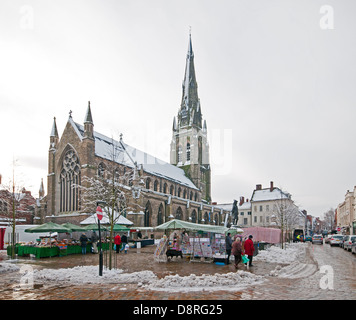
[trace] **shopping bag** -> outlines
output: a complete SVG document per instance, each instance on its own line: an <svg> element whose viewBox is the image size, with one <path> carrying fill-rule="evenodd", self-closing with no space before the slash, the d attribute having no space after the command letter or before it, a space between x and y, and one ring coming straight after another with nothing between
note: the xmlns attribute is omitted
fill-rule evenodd
<svg viewBox="0 0 356 320"><path fill-rule="evenodd" d="M244 264L245 264L249 262L248 256L247 258L247 255L242 255L242 260Z"/></svg>
<svg viewBox="0 0 356 320"><path fill-rule="evenodd" d="M114 244L114 250L116 250L116 244Z"/></svg>

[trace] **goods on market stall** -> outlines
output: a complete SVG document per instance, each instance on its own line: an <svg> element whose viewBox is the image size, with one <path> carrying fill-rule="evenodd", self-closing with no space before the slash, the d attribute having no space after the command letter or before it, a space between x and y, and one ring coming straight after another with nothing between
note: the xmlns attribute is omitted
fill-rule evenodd
<svg viewBox="0 0 356 320"><path fill-rule="evenodd" d="M163 259L165 260L165 255L167 248L168 242L168 238L164 235L160 240L158 244L154 253L154 259L159 262Z"/></svg>
<svg viewBox="0 0 356 320"><path fill-rule="evenodd" d="M210 239L208 238L191 238L192 253L191 254L191 261L196 261L195 259L199 258L201 262L202 261L206 261L206 258L212 258L213 256L212 249L210 243Z"/></svg>
<svg viewBox="0 0 356 320"><path fill-rule="evenodd" d="M212 250L214 255L217 254L223 254L226 252L226 248L225 239L221 234L215 234L215 239L213 239L212 246Z"/></svg>

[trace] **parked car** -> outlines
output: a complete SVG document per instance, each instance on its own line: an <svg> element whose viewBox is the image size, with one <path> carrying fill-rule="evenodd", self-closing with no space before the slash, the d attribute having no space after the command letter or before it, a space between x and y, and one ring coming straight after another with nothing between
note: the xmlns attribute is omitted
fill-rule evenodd
<svg viewBox="0 0 356 320"><path fill-rule="evenodd" d="M340 244L341 244L343 240L343 236L341 235L334 234L334 236L333 234L329 241L330 246L331 246L335 245L340 246Z"/></svg>
<svg viewBox="0 0 356 320"><path fill-rule="evenodd" d="M310 236L306 236L305 238L305 242L309 241L312 242L312 237Z"/></svg>
<svg viewBox="0 0 356 320"><path fill-rule="evenodd" d="M312 244L316 244L317 243L323 245L323 239L322 235L313 235L312 240Z"/></svg>
<svg viewBox="0 0 356 320"><path fill-rule="evenodd" d="M348 237L347 235L344 235L341 244L340 242L340 247L343 248L344 248L344 243Z"/></svg>
<svg viewBox="0 0 356 320"><path fill-rule="evenodd" d="M351 249L352 254L356 254L356 242L352 244Z"/></svg>
<svg viewBox="0 0 356 320"><path fill-rule="evenodd" d="M330 238L334 235L328 235L325 239L325 243L329 243L330 242Z"/></svg>
<svg viewBox="0 0 356 320"><path fill-rule="evenodd" d="M351 251L352 247L352 244L355 243L356 243L356 235L348 235L350 236L346 236L344 240L343 247L345 250L350 251Z"/></svg>

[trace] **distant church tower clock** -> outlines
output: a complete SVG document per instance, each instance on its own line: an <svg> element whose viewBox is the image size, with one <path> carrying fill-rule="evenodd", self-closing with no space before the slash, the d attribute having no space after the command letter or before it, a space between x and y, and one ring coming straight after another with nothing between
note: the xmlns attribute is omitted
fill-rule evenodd
<svg viewBox="0 0 356 320"><path fill-rule="evenodd" d="M194 55L192 47L191 34L189 34L189 41L184 78L182 86L182 96L181 103L177 118L173 118L173 127L170 157L170 163L182 168L186 174L201 191L202 200L211 203L211 173L209 159L209 147L207 139L207 128L206 121L202 119L200 100L198 96L198 87L196 79L194 63Z"/></svg>

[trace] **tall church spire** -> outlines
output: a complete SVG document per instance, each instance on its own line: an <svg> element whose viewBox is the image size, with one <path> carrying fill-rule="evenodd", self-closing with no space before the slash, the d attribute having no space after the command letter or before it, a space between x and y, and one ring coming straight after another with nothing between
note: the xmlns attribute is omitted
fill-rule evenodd
<svg viewBox="0 0 356 320"><path fill-rule="evenodd" d="M196 79L194 61L194 51L193 53L191 34L189 34L189 39L184 78L182 86L182 97L180 110L178 116L178 126L182 127L187 126L195 126L202 129L202 121L200 105L200 101L198 95L198 87Z"/></svg>
<svg viewBox="0 0 356 320"><path fill-rule="evenodd" d="M211 174L209 160L209 147L207 139L207 129L206 122L202 123L202 117L200 101L198 94L194 63L194 54L192 44L191 34L189 34L188 50L186 58L186 64L184 78L182 86L182 96L181 105L178 114L177 121L173 120L172 136L170 156L170 163L182 168L190 179L201 192L201 198L209 203L211 200Z"/></svg>

